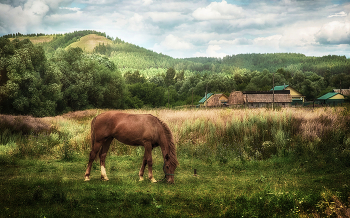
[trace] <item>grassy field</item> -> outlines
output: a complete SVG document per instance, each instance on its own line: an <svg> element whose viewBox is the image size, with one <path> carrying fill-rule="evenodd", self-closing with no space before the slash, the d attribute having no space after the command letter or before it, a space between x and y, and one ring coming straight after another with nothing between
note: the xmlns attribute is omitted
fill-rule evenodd
<svg viewBox="0 0 350 218"><path fill-rule="evenodd" d="M23 36L16 37L16 40L17 39L21 41L21 40L28 39L34 44L42 43L46 42L50 42L52 39L53 41L54 35L46 35L44 36L37 36L33 37ZM15 38L10 38L11 41L15 39Z"/></svg>
<svg viewBox="0 0 350 218"><path fill-rule="evenodd" d="M192 110L128 110L129 113L149 113L157 116L168 124L175 138L180 166L176 169L175 184L171 185L161 182L154 184L147 180L139 183L138 175L144 148L123 145L113 141L106 163L109 182L101 181L98 161L94 163L90 182L84 182L84 175L88 158L90 143L90 120L102 110L92 110L69 113L56 117L40 118L0 116L0 191L2 195L0 202L0 217L143 217L147 216L160 217L350 217L350 151L349 108L321 108L313 110L292 108L273 111L265 109L244 110L226 109ZM161 180L164 176L162 170L163 162L159 148L153 150L155 179ZM196 168L198 176L192 176Z"/></svg>
<svg viewBox="0 0 350 218"><path fill-rule="evenodd" d="M106 37L95 35L97 34L91 34L81 37L79 41L73 43L66 47L67 50L70 47L79 47L84 51L90 53L91 53L96 46L100 44L106 44L104 45L111 44L112 46L113 42L109 39L106 38Z"/></svg>

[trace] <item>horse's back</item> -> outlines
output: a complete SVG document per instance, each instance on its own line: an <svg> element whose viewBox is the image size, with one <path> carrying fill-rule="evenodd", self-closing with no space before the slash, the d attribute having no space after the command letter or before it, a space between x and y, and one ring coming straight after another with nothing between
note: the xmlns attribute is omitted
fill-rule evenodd
<svg viewBox="0 0 350 218"><path fill-rule="evenodd" d="M149 114L130 114L117 111L109 111L104 113L97 116L96 119L94 129L95 127L96 137L101 140L105 138L112 137L126 144L133 145L139 145L145 141L154 141L155 135L158 129L158 125L157 119L153 116Z"/></svg>

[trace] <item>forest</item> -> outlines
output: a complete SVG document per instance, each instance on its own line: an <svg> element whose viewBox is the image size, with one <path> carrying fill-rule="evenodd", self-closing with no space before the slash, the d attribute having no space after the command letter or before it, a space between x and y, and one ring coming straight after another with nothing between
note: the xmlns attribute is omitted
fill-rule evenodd
<svg viewBox="0 0 350 218"><path fill-rule="evenodd" d="M322 57L309 57L302 54L288 53L262 54L247 54L229 55L223 58L200 57L192 58L173 58L164 54L160 54L93 30L84 30L70 33L54 35L52 41L33 44L30 39L40 37L46 34L9 34L0 38L0 114L12 114L31 115L40 117L60 114L71 111L83 110L93 108L106 108L113 109L168 107L196 104L200 98L204 96L205 92L223 93L227 95L234 90L247 91L266 91L271 89L273 77L276 85L289 85L305 95L307 100L311 101L335 88L350 88L350 61L344 56L331 55ZM97 44L92 53L85 52L79 47L72 48L67 46L90 34L94 34L105 37L113 43L107 44ZM19 41L19 36L28 38Z"/></svg>

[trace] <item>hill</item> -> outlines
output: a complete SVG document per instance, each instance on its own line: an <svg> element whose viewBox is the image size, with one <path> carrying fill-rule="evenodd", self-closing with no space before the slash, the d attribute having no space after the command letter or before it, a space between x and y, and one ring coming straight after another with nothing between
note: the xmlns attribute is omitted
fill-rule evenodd
<svg viewBox="0 0 350 218"><path fill-rule="evenodd" d="M93 52L95 47L102 44L103 45L112 45L113 43L113 41L109 39L106 38L106 37L95 34L90 34L80 38L78 41L72 43L65 48L67 49L71 47L79 47L84 51L89 53Z"/></svg>
<svg viewBox="0 0 350 218"><path fill-rule="evenodd" d="M28 39L34 44L45 43L47 43L53 40L54 39L54 35L45 35L43 36L35 36L31 37L27 36L21 36L14 38L9 38L11 41L15 39L17 39L21 41L21 40Z"/></svg>
<svg viewBox="0 0 350 218"><path fill-rule="evenodd" d="M87 59L91 52L95 58L100 57L113 63L129 85L130 97L130 105L138 104L138 100L142 99L144 104L148 104L145 98L150 95L138 92L142 88L155 91L155 87L146 87L147 85L140 87L132 83L139 83L143 81L147 81L158 87L165 88L167 83L173 88L169 89L174 102L168 101L172 105L180 105L192 103L192 93L200 99L206 91L229 94L232 90L251 91L264 91L272 89L273 74L275 85L288 84L305 95L308 100L312 100L336 88L350 88L350 60L343 56L332 55L321 57L312 57L294 53L246 54L228 55L223 58L204 57L184 58L174 58L124 41L118 38L109 37L104 33L91 30L84 30L70 33L54 35L51 41L44 42L35 44L41 46L49 60L53 60L58 55L56 50L60 48L67 51L71 48L79 47ZM30 40L36 39L38 35L25 36L16 33L16 37L26 37ZM167 75L169 68L173 68L177 72ZM169 81L165 82L167 76L171 77ZM15 34L9 34L6 38ZM168 98L167 92L164 98Z"/></svg>
<svg viewBox="0 0 350 218"><path fill-rule="evenodd" d="M244 71L257 71L261 72L267 70L270 72L275 72L279 69L283 69L292 73L300 71L303 72L313 72L322 76L327 72L334 75L345 73L350 71L350 60L343 56L332 55L321 57L310 57L303 54L289 53L249 54L228 55L223 58L204 57L184 58L173 58L164 54L155 52L133 44L124 41L118 38L113 39L104 33L91 30L84 30L64 34L37 36L33 34L26 36L19 34L18 39L22 39L27 38L33 42L33 44L41 44L47 54L51 54L58 48L80 47L84 51L88 53L96 53L107 56L123 73L138 70L147 77L151 77L160 74L164 74L167 69L171 67L179 71L185 71L185 75L200 74L224 73L232 75L239 69L247 69ZM10 37L15 34L9 34Z"/></svg>

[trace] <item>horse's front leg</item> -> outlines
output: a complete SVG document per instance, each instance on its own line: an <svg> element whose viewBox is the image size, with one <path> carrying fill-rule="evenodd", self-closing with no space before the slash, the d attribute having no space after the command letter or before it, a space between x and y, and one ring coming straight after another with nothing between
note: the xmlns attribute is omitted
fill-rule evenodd
<svg viewBox="0 0 350 218"><path fill-rule="evenodd" d="M152 157L152 144L150 143L145 143L144 145L145 151L143 160L141 168L139 173L140 181L144 180L143 179L144 170L146 165L148 165L148 176L152 183L156 183L157 181L154 179L152 171L152 164L153 166Z"/></svg>

